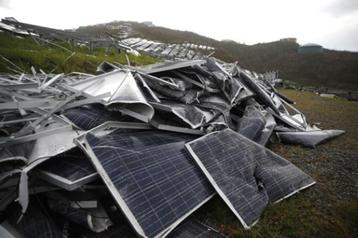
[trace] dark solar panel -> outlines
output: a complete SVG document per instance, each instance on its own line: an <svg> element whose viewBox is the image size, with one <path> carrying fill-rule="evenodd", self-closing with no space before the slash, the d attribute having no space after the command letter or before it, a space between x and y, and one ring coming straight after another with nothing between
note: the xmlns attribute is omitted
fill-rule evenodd
<svg viewBox="0 0 358 238"><path fill-rule="evenodd" d="M89 134L86 138L90 147L95 155L92 159L103 179L117 202L138 233L144 236L151 237L164 234L174 228L183 219L210 198L214 192L204 175L186 152L184 148L185 141L192 140L192 136L174 133L155 131L148 131L129 133L123 133L116 131L108 135L99 138Z"/></svg>
<svg viewBox="0 0 358 238"><path fill-rule="evenodd" d="M15 227L18 232L24 236L20 237L37 238L62 238L63 236L62 229L54 222L54 218L49 214L47 209L41 204L32 199L29 206L21 220L18 220L17 213L15 212L11 213L12 217L10 219L11 224Z"/></svg>
<svg viewBox="0 0 358 238"><path fill-rule="evenodd" d="M300 190L314 184L313 179L288 161L277 155L264 147L229 129L218 132L215 132L204 136L187 144L186 147L205 174L216 190L245 227L248 228L253 225L258 218L269 201L277 201L291 195Z"/></svg>
<svg viewBox="0 0 358 238"><path fill-rule="evenodd" d="M77 126L85 130L89 130L107 121L115 121L121 119L121 114L118 112L114 112L106 110L102 105L94 105L90 106L82 107L70 109L64 112L64 115Z"/></svg>
<svg viewBox="0 0 358 238"><path fill-rule="evenodd" d="M263 114L260 110L259 108L254 105L250 105L245 108L245 110L244 114L240 120L240 123L238 132L242 135L251 140L258 142L266 123L265 118Z"/></svg>
<svg viewBox="0 0 358 238"><path fill-rule="evenodd" d="M88 159L83 153L77 148L67 152L59 155L47 161L42 165L41 164L40 169L47 172L52 173L71 181L75 181L79 179L83 178L89 175L96 173L96 171L91 163Z"/></svg>

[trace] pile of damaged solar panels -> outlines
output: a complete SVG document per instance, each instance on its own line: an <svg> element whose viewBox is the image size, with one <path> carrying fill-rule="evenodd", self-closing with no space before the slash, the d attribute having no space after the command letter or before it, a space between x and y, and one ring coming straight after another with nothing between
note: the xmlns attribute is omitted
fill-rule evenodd
<svg viewBox="0 0 358 238"><path fill-rule="evenodd" d="M303 114L292 106L293 102L275 90L271 84L234 64L224 64L210 58L205 60L165 62L140 68L102 63L99 67L101 74L95 76L82 73L61 74L55 75L39 73L13 75L5 74L0 75L0 108L1 112L0 131L0 237L224 237L195 214L215 195L220 197L246 229L253 226L269 203L278 202L315 183L313 179L293 164L268 149L265 145L275 138L283 142L299 144L312 147L344 132L336 130L321 130L314 126L309 126Z"/></svg>

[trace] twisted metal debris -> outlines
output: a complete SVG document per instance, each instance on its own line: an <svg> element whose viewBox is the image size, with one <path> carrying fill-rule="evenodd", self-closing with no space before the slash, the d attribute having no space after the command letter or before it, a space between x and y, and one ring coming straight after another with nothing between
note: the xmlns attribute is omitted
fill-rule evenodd
<svg viewBox="0 0 358 238"><path fill-rule="evenodd" d="M304 115L293 106L294 102L277 92L273 85L261 75L242 69L238 65L219 62L212 58L204 60L166 62L137 68L103 62L98 68L100 75L90 75L81 73L61 74L56 75L43 73L0 75L0 108L1 112L0 133L0 211L6 221L0 228L14 235L19 234L26 237L59 237L74 235L80 237L132 237L138 235L145 237L186 237L201 233L205 237L223 237L216 230L209 230L191 215L216 194L220 196L247 229L254 225L269 202L278 202L297 192L314 184L313 179L291 163L265 147L269 141L277 139L284 142L313 147L345 132L338 130L323 130L308 124Z"/></svg>

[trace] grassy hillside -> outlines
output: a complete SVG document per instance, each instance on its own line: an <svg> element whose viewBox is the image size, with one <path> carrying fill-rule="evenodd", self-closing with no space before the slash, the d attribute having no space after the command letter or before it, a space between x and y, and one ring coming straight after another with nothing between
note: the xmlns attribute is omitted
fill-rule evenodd
<svg viewBox="0 0 358 238"><path fill-rule="evenodd" d="M130 25L131 31L129 32L130 36L136 36L168 43L174 43L189 42L216 47L215 57L230 62L238 60L243 67L260 72L271 70L279 70L279 74L281 78L297 82L305 85L314 86L321 86L351 90L358 90L358 53L340 51L324 50L323 54L309 55L298 54L297 51L299 45L295 43L277 41L269 43L257 44L249 46L231 41L219 41L191 32L174 30L162 27L149 27L144 24L133 22L111 22L113 23L78 28L78 31L86 32L99 35L106 31L114 33L119 30L110 29L106 26L111 26Z"/></svg>
<svg viewBox="0 0 358 238"><path fill-rule="evenodd" d="M242 66L257 71L278 70L281 78L297 82L306 85L317 86L321 86L351 90L358 90L358 53L347 52L339 51L325 50L320 54L298 54L297 50L300 45L293 43L276 41L269 43L255 45L247 47L231 47L231 52L238 56L239 61Z"/></svg>
<svg viewBox="0 0 358 238"><path fill-rule="evenodd" d="M107 52L103 48L92 51L84 47L73 47L67 43L57 42L56 43L76 53L66 61L66 60L72 53L59 47L45 43L38 44L30 38L21 38L5 32L0 32L0 72L10 72L9 67L16 69L16 68L4 60L1 56L5 57L14 63L26 72L31 72L29 67L33 66L37 70L41 69L46 72L50 72L55 69L54 73L67 73L75 71L94 73L97 67L102 61L117 62L125 64L127 63L124 53L119 53L114 49ZM140 56L128 55L132 65L133 64L148 64L156 62L157 60L148 56Z"/></svg>

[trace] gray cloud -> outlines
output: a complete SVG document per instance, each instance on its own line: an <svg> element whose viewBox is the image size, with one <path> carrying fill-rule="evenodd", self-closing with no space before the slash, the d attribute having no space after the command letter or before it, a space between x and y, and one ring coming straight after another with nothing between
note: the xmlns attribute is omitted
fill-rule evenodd
<svg viewBox="0 0 358 238"><path fill-rule="evenodd" d="M327 6L324 10L330 13L334 16L338 17L349 14L355 11L358 11L358 0L336 0L331 4Z"/></svg>

